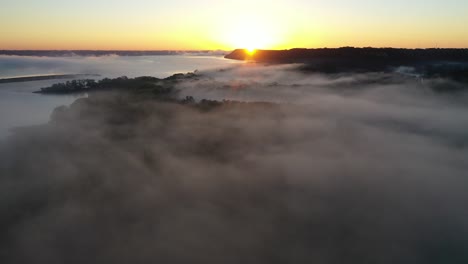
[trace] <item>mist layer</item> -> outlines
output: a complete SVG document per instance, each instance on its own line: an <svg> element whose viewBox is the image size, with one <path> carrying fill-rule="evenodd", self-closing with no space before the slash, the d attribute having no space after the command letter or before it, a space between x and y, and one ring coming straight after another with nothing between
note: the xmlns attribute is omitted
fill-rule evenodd
<svg viewBox="0 0 468 264"><path fill-rule="evenodd" d="M216 104L205 101L187 104L156 101L119 93L95 94L77 101L69 107L56 108L49 124L20 130L0 146L0 233L0 256L3 263L354 263L465 263L468 259L468 212L466 208L468 180L467 145L468 111L466 93L442 94L434 92L433 87L461 85L444 79L423 80L399 74L385 73L328 75L306 75L294 71L291 66L262 67L246 65L221 71L204 72L202 77L178 84L179 97L193 96L196 101L207 99L243 101L248 103L228 101Z"/></svg>

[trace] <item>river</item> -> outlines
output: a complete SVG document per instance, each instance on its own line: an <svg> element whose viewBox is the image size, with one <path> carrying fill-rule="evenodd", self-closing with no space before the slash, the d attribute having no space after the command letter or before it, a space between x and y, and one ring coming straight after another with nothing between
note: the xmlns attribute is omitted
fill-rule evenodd
<svg viewBox="0 0 468 264"><path fill-rule="evenodd" d="M38 57L16 56L0 56L0 78L10 78L22 76L34 76L58 74L98 74L100 78L113 78L123 76L131 77L146 76L152 76L162 78L167 77L175 73L184 73L196 70L204 70L228 67L237 62L214 56L184 56L180 55L174 56L111 56L97 57ZM0 83L0 138L4 138L11 133L11 128L42 124L48 122L51 113L57 106L68 105L75 101L80 96L64 95L42 95L32 93L43 87L49 86L55 83L63 82L70 79L55 79L49 80L9 83Z"/></svg>

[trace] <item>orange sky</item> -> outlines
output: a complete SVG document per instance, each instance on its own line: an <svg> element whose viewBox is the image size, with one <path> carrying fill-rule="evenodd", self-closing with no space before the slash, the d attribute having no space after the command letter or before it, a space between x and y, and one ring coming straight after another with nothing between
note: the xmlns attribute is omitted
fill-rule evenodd
<svg viewBox="0 0 468 264"><path fill-rule="evenodd" d="M235 2L204 0L195 1L175 0L163 3L159 1L141 0L62 1L54 0L35 1L17 0L4 0L0 14L0 49L121 49L150 50L169 49L173 50L254 48L275 49L301 47L329 47L352 46L399 47L417 48L434 47L468 47L468 1L448 0L443 1L431 0L422 1L414 0L409 3L402 0L382 1L350 0L346 1L330 0L251 1L241 0Z"/></svg>

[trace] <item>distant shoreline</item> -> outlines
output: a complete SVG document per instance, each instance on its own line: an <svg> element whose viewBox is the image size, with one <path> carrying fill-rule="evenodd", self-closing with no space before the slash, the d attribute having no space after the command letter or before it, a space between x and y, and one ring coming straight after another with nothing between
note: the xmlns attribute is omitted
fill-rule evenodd
<svg viewBox="0 0 468 264"><path fill-rule="evenodd" d="M0 84L7 83L25 82L36 81L46 80L61 79L69 79L87 77L98 77L101 75L95 74L53 74L51 75L44 75L24 76L18 77L4 78L0 78Z"/></svg>
<svg viewBox="0 0 468 264"><path fill-rule="evenodd" d="M179 50L181 51L173 50L148 50L144 51L132 50L0 50L0 55L15 56L26 56L49 57L60 57L81 56L96 57L117 55L118 56L167 56L182 55L205 56L224 56L231 51L215 50Z"/></svg>

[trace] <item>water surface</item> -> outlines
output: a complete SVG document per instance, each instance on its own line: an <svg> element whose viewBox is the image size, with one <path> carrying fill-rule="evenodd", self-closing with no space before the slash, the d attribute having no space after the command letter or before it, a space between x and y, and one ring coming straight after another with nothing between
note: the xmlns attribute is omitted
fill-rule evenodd
<svg viewBox="0 0 468 264"><path fill-rule="evenodd" d="M112 78L123 76L132 77L145 76L166 77L176 73L181 73L218 68L223 68L238 62L227 60L221 57L205 56L146 56L128 57L114 56L92 57L32 57L10 56L0 56L0 78L9 78L21 76L49 75L54 74L99 74L101 79L105 77ZM46 95L34 94L33 92L56 83L67 81L63 79L49 80L0 84L0 138L7 136L12 128L26 126L42 124L48 122L50 115L54 108L61 105L69 105L80 96L62 95Z"/></svg>

